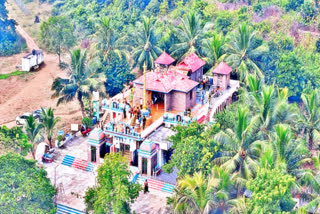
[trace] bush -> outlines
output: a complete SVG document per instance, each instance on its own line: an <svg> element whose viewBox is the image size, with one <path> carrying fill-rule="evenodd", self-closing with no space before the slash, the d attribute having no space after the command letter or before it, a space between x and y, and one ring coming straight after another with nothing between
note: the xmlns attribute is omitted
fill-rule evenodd
<svg viewBox="0 0 320 214"><path fill-rule="evenodd" d="M84 117L82 120L82 124L86 126L88 129L88 127L92 127L93 123L92 124L92 119L88 118L89 117Z"/></svg>
<svg viewBox="0 0 320 214"><path fill-rule="evenodd" d="M305 1L303 5L302 6L302 16L305 22L308 23L316 18L318 14L317 8L315 6L313 2L309 1Z"/></svg>
<svg viewBox="0 0 320 214"><path fill-rule="evenodd" d="M287 11L294 10L295 10L295 11L299 9L300 7L304 2L304 0L288 0L287 5L286 3L285 8Z"/></svg>
<svg viewBox="0 0 320 214"><path fill-rule="evenodd" d="M260 12L262 9L262 5L260 3L256 3L258 4L253 5L253 11L257 13L261 13Z"/></svg>
<svg viewBox="0 0 320 214"><path fill-rule="evenodd" d="M0 1L0 56L6 56L18 53L22 51L22 50L26 48L25 41L22 37L18 35L15 29L16 22L12 19L8 19L7 11L5 7L5 2L7 1Z"/></svg>
<svg viewBox="0 0 320 214"><path fill-rule="evenodd" d="M228 14L223 14L217 18L215 22L216 28L218 31L222 31L224 35L227 33L229 27L232 23L232 17Z"/></svg>
<svg viewBox="0 0 320 214"><path fill-rule="evenodd" d="M320 52L320 37L316 42L316 50L319 54Z"/></svg>

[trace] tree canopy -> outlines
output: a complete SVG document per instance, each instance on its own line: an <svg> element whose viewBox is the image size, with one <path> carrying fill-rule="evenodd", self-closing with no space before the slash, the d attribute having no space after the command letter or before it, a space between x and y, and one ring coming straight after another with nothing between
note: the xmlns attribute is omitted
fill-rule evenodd
<svg viewBox="0 0 320 214"><path fill-rule="evenodd" d="M41 32L40 36L43 43L49 50L57 54L59 58L59 65L61 62L61 55L65 49L66 50L67 50L75 45L75 39L76 39L73 33L73 28L69 21L66 17L62 16L57 16L59 17L51 17L46 21L42 23L40 28Z"/></svg>
<svg viewBox="0 0 320 214"><path fill-rule="evenodd" d="M130 171L127 164L125 158L118 153L114 153L112 154L107 154L104 159L104 163L98 168L97 182L98 182L97 186L92 187L87 190L85 198L85 202L87 206L87 211L94 211L94 213L99 213L99 214L112 212L117 214L130 212L130 205L139 194L141 188L140 184L135 184L131 183L128 179L130 175Z"/></svg>
<svg viewBox="0 0 320 214"><path fill-rule="evenodd" d="M54 188L50 183L50 181L46 176L47 174L45 170L37 167L35 161L27 160L21 156L13 153L9 153L6 155L0 156L0 187L0 213L17 214L31 214L35 213L44 214L53 214L57 212L53 202L53 198L56 192Z"/></svg>
<svg viewBox="0 0 320 214"><path fill-rule="evenodd" d="M14 54L18 53L23 50L26 46L24 39L21 38L17 33L15 28L16 24L15 20L11 19L8 18L8 12L5 6L6 0L0 0L0 33L1 31L0 38L0 56L5 56Z"/></svg>

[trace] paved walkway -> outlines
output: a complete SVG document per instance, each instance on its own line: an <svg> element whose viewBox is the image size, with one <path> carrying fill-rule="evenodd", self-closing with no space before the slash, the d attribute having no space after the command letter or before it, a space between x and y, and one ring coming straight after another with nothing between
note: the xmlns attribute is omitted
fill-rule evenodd
<svg viewBox="0 0 320 214"><path fill-rule="evenodd" d="M143 214L167 214L168 212L167 210L166 212L167 203L167 199L170 195L163 192L155 191L151 189L150 188L150 192L145 194L141 191L139 196L136 200L131 206L132 212L135 211L136 213Z"/></svg>

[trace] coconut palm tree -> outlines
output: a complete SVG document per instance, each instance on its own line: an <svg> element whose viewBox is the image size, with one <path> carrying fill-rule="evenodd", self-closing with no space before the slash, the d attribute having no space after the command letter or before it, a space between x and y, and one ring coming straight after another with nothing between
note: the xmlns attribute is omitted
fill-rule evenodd
<svg viewBox="0 0 320 214"><path fill-rule="evenodd" d="M257 134L259 130L259 115L255 116L249 120L248 110L244 108L238 108L238 119L235 130L228 129L224 131L220 131L215 137L216 142L220 144L221 150L219 157L215 158L214 162L220 165L230 173L239 173L240 177L247 179L253 177L256 173L256 169L258 165L258 159L261 153L266 142L257 139Z"/></svg>
<svg viewBox="0 0 320 214"><path fill-rule="evenodd" d="M274 154L275 163L276 162L280 163L283 162L286 164L286 171L291 174L295 176L299 173L299 171L304 163L312 161L309 157L310 154L306 145L306 142L302 139L295 139L293 134L289 125L285 124L277 124L275 127L275 131L273 134L271 142Z"/></svg>
<svg viewBox="0 0 320 214"><path fill-rule="evenodd" d="M181 24L177 26L176 33L177 36L179 40L179 43L172 45L171 50L170 48L171 54L182 59L186 57L189 54L194 52L199 55L202 53L202 43L204 35L204 34L212 25L209 23L204 26L201 24L201 20L199 15L195 12L191 11L182 18L181 19Z"/></svg>
<svg viewBox="0 0 320 214"><path fill-rule="evenodd" d="M60 120L60 118L54 116L54 110L51 108L44 110L46 109L41 108L41 116L43 127L47 136L47 137L49 144L50 147L53 147L52 142L53 132L56 125Z"/></svg>
<svg viewBox="0 0 320 214"><path fill-rule="evenodd" d="M254 44L255 34L251 27L244 23L245 24L240 25L238 29L232 36L229 43L226 44L226 50L229 56L225 59L231 67L234 68L238 74L239 72L240 80L246 80L248 73L256 73L261 79L263 76L263 74L259 67L258 63L259 63L257 59L264 54L268 53L269 49L267 45L263 43L263 44L257 46Z"/></svg>
<svg viewBox="0 0 320 214"><path fill-rule="evenodd" d="M320 152L317 153L317 154L312 157L313 164L316 169L319 170L320 170Z"/></svg>
<svg viewBox="0 0 320 214"><path fill-rule="evenodd" d="M312 192L319 193L320 191L320 184L312 171L308 169L303 169L303 164L311 162L309 149L308 150L306 141L304 139L296 138L292 132L290 126L286 124L277 124L274 129L275 131L271 133L270 140L270 147L267 148L263 154L260 159L260 165L265 168L273 168L277 167L297 178L297 182L303 189L307 188L312 190ZM298 186L296 189L300 189Z"/></svg>
<svg viewBox="0 0 320 214"><path fill-rule="evenodd" d="M318 89L314 89L310 94L302 94L301 98L303 103L303 107L299 109L301 109L301 123L303 131L305 134L309 143L309 149L312 149L314 141L316 141L320 140L320 105L319 98L320 98Z"/></svg>
<svg viewBox="0 0 320 214"><path fill-rule="evenodd" d="M226 56L226 54L224 50L224 46L226 42L226 40L222 33L214 33L211 38L207 39L204 43L205 45L203 49L203 52L206 57L204 59L207 63L215 67L216 66L217 66L219 62L223 61Z"/></svg>
<svg viewBox="0 0 320 214"><path fill-rule="evenodd" d="M27 136L28 136L28 140L32 143L32 147L31 150L33 158L35 159L35 154L36 146L39 141L39 137L41 137L41 131L44 127L43 124L37 122L33 116L34 115L30 115L27 119L26 122L26 126L25 124L24 130Z"/></svg>
<svg viewBox="0 0 320 214"><path fill-rule="evenodd" d="M148 70L154 67L154 61L162 52L162 51L157 45L158 39L159 39L155 32L154 25L154 21L153 21L148 17L143 16L145 17L142 18L142 22L138 22L136 27L140 30L134 32L136 33L131 36L133 37L135 42L134 47L132 51L132 56L134 60L133 68L134 67L139 67L141 70L145 62Z"/></svg>
<svg viewBox="0 0 320 214"><path fill-rule="evenodd" d="M297 214L302 214L315 213L319 213L320 209L320 197L315 197L313 200L299 208L297 212Z"/></svg>
<svg viewBox="0 0 320 214"><path fill-rule="evenodd" d="M197 172L192 176L188 175L178 182L178 188L177 193L174 199L174 208L176 213L209 213L214 210L221 212L226 212L229 208L229 196L228 191L231 191L233 187L233 183L230 179L229 173L223 169L216 166L214 166L208 178L201 172Z"/></svg>
<svg viewBox="0 0 320 214"><path fill-rule="evenodd" d="M246 198L244 197L240 197L242 198L237 198L229 201L230 206L229 213L236 214L249 214L248 206L246 200Z"/></svg>
<svg viewBox="0 0 320 214"><path fill-rule="evenodd" d="M101 56L102 56L104 61L109 61L110 58L113 53L117 54L120 58L125 56L125 52L120 49L121 46L119 44L118 39L113 27L111 18L109 17L103 17L97 26L97 31L95 35L94 34L95 43L95 47L97 50L97 54Z"/></svg>
<svg viewBox="0 0 320 214"><path fill-rule="evenodd" d="M71 52L70 77L66 79L58 77L54 81L51 89L55 91L52 97L58 97L57 105L62 103L66 103L71 101L75 98L77 99L80 105L83 117L85 117L85 109L83 99L85 97L90 98L93 91L99 91L100 94L105 95L105 85L104 87L105 78L104 74L96 72L97 65L93 62L86 62L86 51L81 51L80 49L76 49Z"/></svg>
<svg viewBox="0 0 320 214"><path fill-rule="evenodd" d="M265 135L265 139L269 133L273 131L273 127L278 123L286 123L291 124L298 119L298 113L297 106L293 104L288 104L288 89L286 88L279 90L273 85L268 86L263 84L259 79L249 74L248 79L248 84L249 92L244 94L245 99L248 104L249 102L250 110L259 116L261 125L260 129Z"/></svg>

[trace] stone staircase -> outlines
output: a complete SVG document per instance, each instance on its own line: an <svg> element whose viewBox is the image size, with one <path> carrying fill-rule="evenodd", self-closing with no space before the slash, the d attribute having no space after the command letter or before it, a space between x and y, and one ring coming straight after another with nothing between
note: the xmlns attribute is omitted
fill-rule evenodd
<svg viewBox="0 0 320 214"><path fill-rule="evenodd" d="M85 212L69 207L61 204L57 204L57 214L85 214Z"/></svg>
<svg viewBox="0 0 320 214"><path fill-rule="evenodd" d="M166 193L173 194L173 190L175 189L175 185L174 185L167 183L154 179L148 177L144 177L139 175L136 180L136 181L142 185L144 185L145 180L147 179L148 181L149 188L154 190L161 191Z"/></svg>
<svg viewBox="0 0 320 214"><path fill-rule="evenodd" d="M130 153L130 151L124 151L126 152L122 152L122 156L125 157L125 158L128 162L129 164L131 162Z"/></svg>
<svg viewBox="0 0 320 214"><path fill-rule="evenodd" d="M64 165L75 168L90 172L93 172L94 168L94 165L92 163L82 159L74 157L75 156L66 155L62 161L61 164Z"/></svg>

